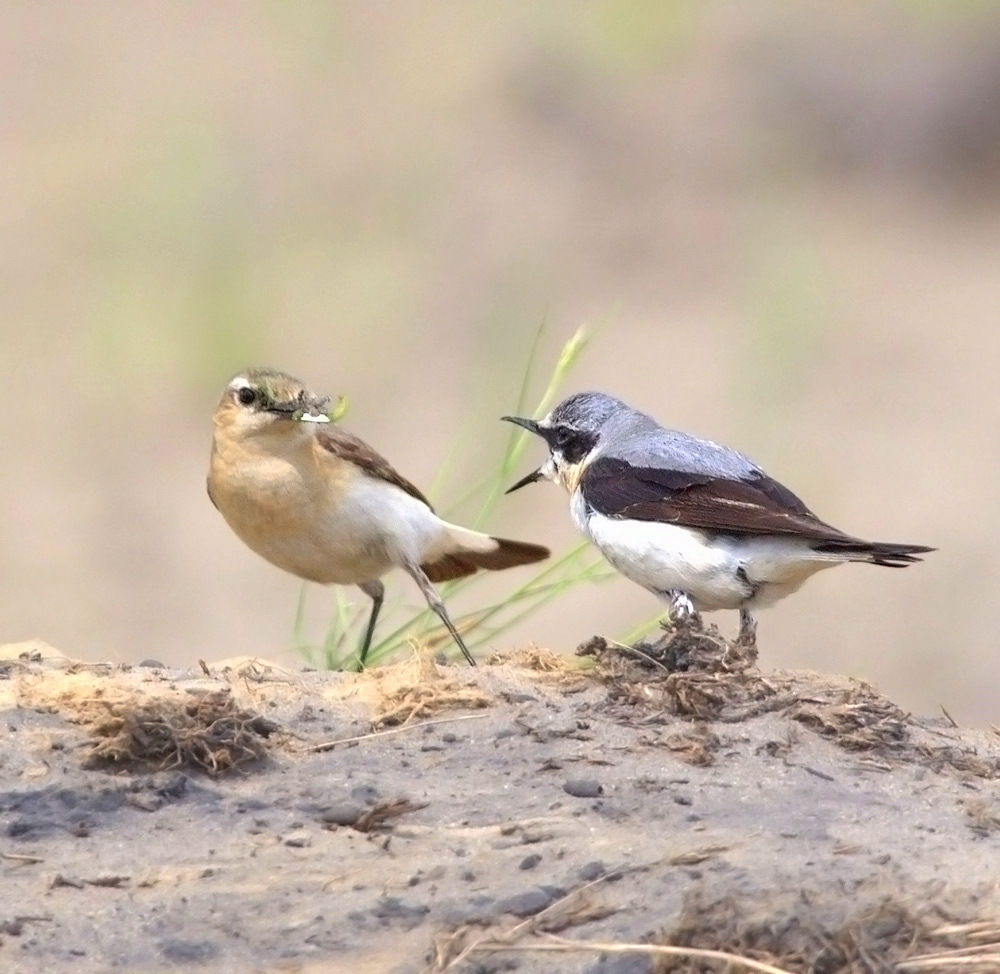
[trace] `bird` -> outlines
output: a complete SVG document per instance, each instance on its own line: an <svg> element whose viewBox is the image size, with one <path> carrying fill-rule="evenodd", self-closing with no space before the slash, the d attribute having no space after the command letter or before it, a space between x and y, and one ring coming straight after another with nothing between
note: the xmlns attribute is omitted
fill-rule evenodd
<svg viewBox="0 0 1000 974"><path fill-rule="evenodd" d="M922 545L867 541L845 533L819 519L794 493L769 476L745 455L714 442L661 426L655 419L602 392L580 392L565 399L541 420L514 416L501 417L543 438L550 452L544 464L510 487L507 494L544 478L555 482L568 491L572 521L618 572L667 602L673 622L692 623L700 611L740 610L739 643L756 645L755 609L771 605L795 591L816 572L848 561L901 568L922 560L917 556L936 550Z"/></svg>
<svg viewBox="0 0 1000 974"><path fill-rule="evenodd" d="M268 562L298 577L319 584L357 585L373 602L358 656L360 668L364 666L384 599L383 575L397 567L411 576L468 661L476 665L433 584L474 574L478 569L499 570L544 560L551 552L544 546L494 537L449 523L437 516L425 496L364 441L330 420L327 397L316 396L297 378L272 368L256 367L239 372L226 384L213 415L214 431L207 481L208 496L239 539Z"/></svg>

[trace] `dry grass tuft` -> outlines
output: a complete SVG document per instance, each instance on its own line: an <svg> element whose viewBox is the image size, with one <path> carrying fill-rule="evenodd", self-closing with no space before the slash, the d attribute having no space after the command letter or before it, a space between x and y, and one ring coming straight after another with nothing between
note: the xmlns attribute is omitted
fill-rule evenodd
<svg viewBox="0 0 1000 974"><path fill-rule="evenodd" d="M980 836L985 837L991 833L1000 831L1000 807L994 802L981 798L976 798L965 801L964 805L969 827Z"/></svg>
<svg viewBox="0 0 1000 974"><path fill-rule="evenodd" d="M579 667L574 665L574 659L533 645L523 649L508 651L498 651L490 654L484 661L487 666L505 665L547 674L579 673Z"/></svg>
<svg viewBox="0 0 1000 974"><path fill-rule="evenodd" d="M908 716L893 703L878 693L870 685L859 682L832 700L811 700L798 702L788 711L791 718L847 750L889 753L907 748L910 738Z"/></svg>
<svg viewBox="0 0 1000 974"><path fill-rule="evenodd" d="M924 762L935 771L948 767L961 774L969 774L979 778L990 779L1000 777L1000 757L995 755L991 757L982 757L972 749L956 745L933 747L922 745L916 748Z"/></svg>
<svg viewBox="0 0 1000 974"><path fill-rule="evenodd" d="M476 686L464 684L458 678L436 664L430 654L415 654L409 661L393 666L381 667L369 672L375 683L373 729L390 726L407 724L415 720L430 717L448 710L462 708L477 709L489 706L492 699Z"/></svg>
<svg viewBox="0 0 1000 974"><path fill-rule="evenodd" d="M919 727L907 714L868 684L860 681L853 681L848 689L817 685L812 693L793 704L787 711L789 717L845 750L873 755L883 761L900 761L922 764L935 771L946 770L987 779L1000 777L1000 756L982 756L973 749L958 743L934 745L915 739ZM948 733L936 732L939 737L947 737Z"/></svg>
<svg viewBox="0 0 1000 974"><path fill-rule="evenodd" d="M381 802L372 806L359 817L352 827L357 831L367 833L377 831L386 823L405 814L427 807L427 803L414 803L405 798L400 798Z"/></svg>
<svg viewBox="0 0 1000 974"><path fill-rule="evenodd" d="M791 905L789 909L762 916L752 904L738 903L730 897L710 902L696 896L690 898L677 924L660 941L669 945L723 951L799 974L897 974L904 970L933 969L922 966L943 953L927 954L928 949L947 945L949 955L977 956L972 949L982 951L983 939L973 940L969 927L942 927L943 914L928 908L905 905L889 897L871 908L848 917L841 925L833 928L803 918L808 912ZM658 974L714 974L719 967L699 957L661 959L655 969ZM997 971L995 957L992 966L969 967L961 961L951 968L940 966L935 970ZM988 929L990 937L997 933L996 924L974 926L980 936Z"/></svg>
<svg viewBox="0 0 1000 974"><path fill-rule="evenodd" d="M525 681L561 692L572 693L584 689L588 683L590 663L577 657L569 656L532 645L524 649L491 653L484 661L488 667L503 667L521 672Z"/></svg>
<svg viewBox="0 0 1000 974"><path fill-rule="evenodd" d="M696 723L688 729L679 730L666 736L661 743L680 760L690 765L698 767L706 767L715 763L714 752L722 745L719 737L713 733L703 723Z"/></svg>
<svg viewBox="0 0 1000 974"><path fill-rule="evenodd" d="M430 964L425 974L439 974L456 969L474 954L518 949L517 943L527 936L540 935L550 936L569 928L605 918L617 912L616 908L601 903L590 897L593 890L604 883L621 878L621 872L609 874L576 887L534 915L514 924L492 924L484 931L480 924L470 922L440 934L435 939Z"/></svg>
<svg viewBox="0 0 1000 974"><path fill-rule="evenodd" d="M151 766L161 770L182 767L194 768L215 775L263 758L266 753L266 739L277 730L277 725L258 714L239 708L228 689L186 698L165 696L146 700L94 699L77 716L94 738L92 749L84 760L85 767L122 766Z"/></svg>
<svg viewBox="0 0 1000 974"><path fill-rule="evenodd" d="M929 895L914 895L911 906L889 896L869 908L822 920L805 894L790 891L780 895L781 905L770 902L766 908L757 900L739 902L734 898L709 899L700 894L690 895L675 926L645 942L626 943L572 939L555 935L560 931L616 912L613 907L596 903L588 895L599 880L576 889L534 917L511 926L490 925L486 930L471 923L437 937L428 972L455 971L477 954L551 953L649 957L657 974L718 974L723 971L763 974L902 974L919 971L994 974L1000 969L1000 921L954 924L941 909L928 906ZM725 847L708 847L690 858L678 857L674 864L699 863Z"/></svg>
<svg viewBox="0 0 1000 974"><path fill-rule="evenodd" d="M1000 969L1000 921L993 920L959 924L950 924L931 931L930 936L935 945L945 945L926 953L910 957L897 965L899 973L924 971L941 973L960 971L970 974L996 974Z"/></svg>

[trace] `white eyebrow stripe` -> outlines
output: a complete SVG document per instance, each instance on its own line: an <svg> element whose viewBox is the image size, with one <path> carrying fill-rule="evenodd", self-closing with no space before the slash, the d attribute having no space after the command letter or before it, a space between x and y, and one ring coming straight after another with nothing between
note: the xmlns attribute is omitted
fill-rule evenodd
<svg viewBox="0 0 1000 974"><path fill-rule="evenodd" d="M250 388L251 386L247 377L240 375L233 378L229 384L228 388L234 391L245 388Z"/></svg>

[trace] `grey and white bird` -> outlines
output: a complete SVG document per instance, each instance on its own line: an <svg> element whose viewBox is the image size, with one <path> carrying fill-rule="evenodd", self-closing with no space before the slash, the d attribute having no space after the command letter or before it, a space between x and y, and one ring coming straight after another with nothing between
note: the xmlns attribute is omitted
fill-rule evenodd
<svg viewBox="0 0 1000 974"><path fill-rule="evenodd" d="M710 441L662 427L652 418L609 395L586 391L567 398L540 421L519 417L502 417L544 438L550 451L546 463L510 487L508 493L544 478L560 484L569 492L571 517L579 529L619 572L669 603L672 618L682 620L701 610L739 609L741 641L753 643L756 629L753 610L771 605L795 591L817 571L850 561L900 568L921 560L917 556L935 549L918 545L866 541L847 534L818 519L795 494L770 477L745 455Z"/></svg>

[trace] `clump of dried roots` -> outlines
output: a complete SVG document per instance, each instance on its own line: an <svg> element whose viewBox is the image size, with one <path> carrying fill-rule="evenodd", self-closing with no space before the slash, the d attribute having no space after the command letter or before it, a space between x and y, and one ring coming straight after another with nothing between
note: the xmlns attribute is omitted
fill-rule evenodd
<svg viewBox="0 0 1000 974"><path fill-rule="evenodd" d="M215 775L263 758L266 752L266 739L278 729L277 725L258 714L241 708L227 689L203 693L193 698L159 697L143 701L134 699L94 700L91 714L81 715L94 739L92 749L83 762L88 767L142 765L164 770L189 766Z"/></svg>
<svg viewBox="0 0 1000 974"><path fill-rule="evenodd" d="M756 648L743 642L726 640L714 625L703 627L697 620L682 624L663 622L663 635L657 640L630 647L595 637L577 649L578 655L594 657L596 674L608 685L611 699L634 705L661 706L674 715L697 720L742 720L754 714L774 709L775 688L762 677L756 666Z"/></svg>

